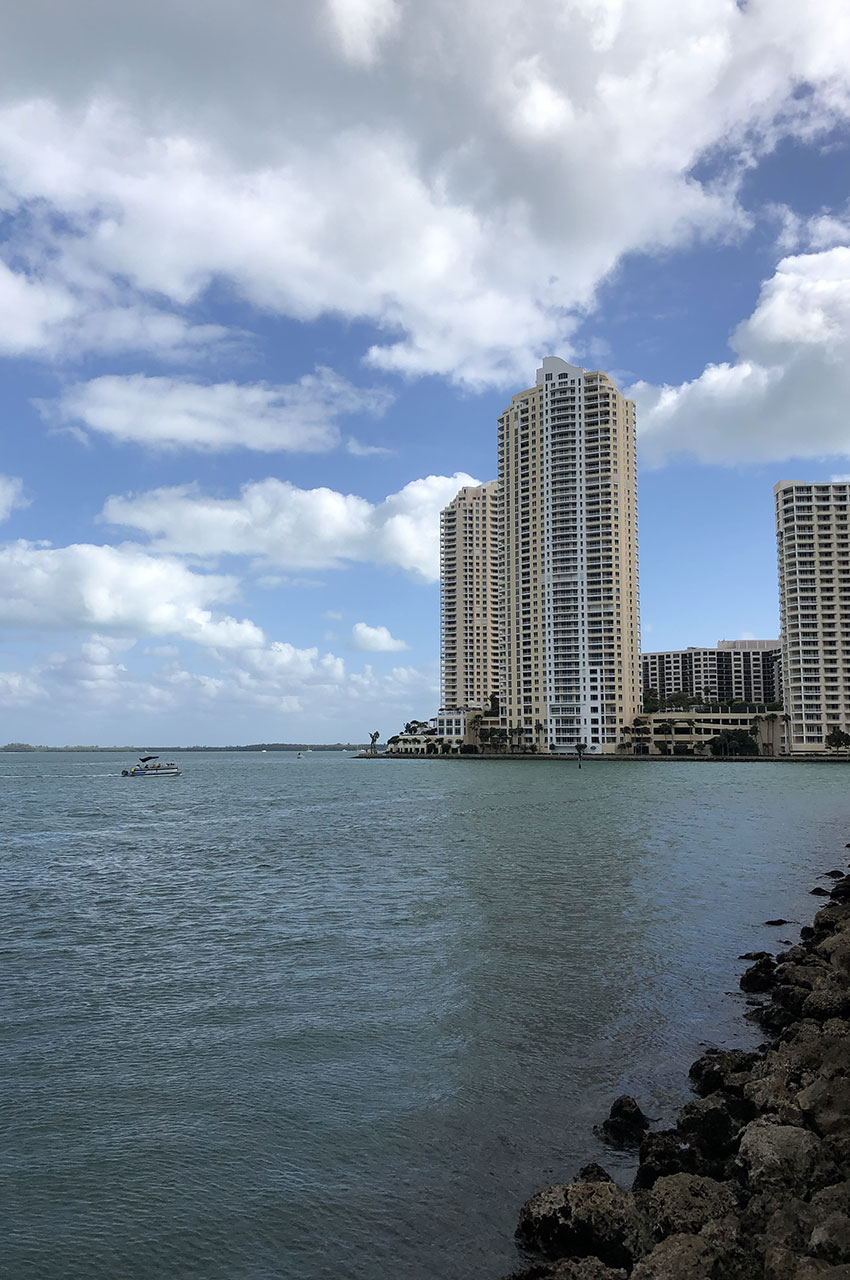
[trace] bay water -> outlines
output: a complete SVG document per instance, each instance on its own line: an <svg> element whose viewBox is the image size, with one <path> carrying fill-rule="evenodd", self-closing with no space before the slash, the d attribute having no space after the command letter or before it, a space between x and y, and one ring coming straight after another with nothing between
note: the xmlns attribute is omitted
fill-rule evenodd
<svg viewBox="0 0 850 1280"><path fill-rule="evenodd" d="M1 1274L20 1280L332 1280L493 1280L519 1264L511 1238L522 1199L596 1158L627 1183L630 1157L607 1152L591 1134L616 1094L630 1092L662 1122L687 1098L687 1066L705 1044L754 1045L738 985L739 953L797 938L797 925L767 928L768 917L808 922L817 903L807 892L827 868L843 866L850 830L847 773L841 766L616 762L360 761L340 753L180 753L178 780L121 779L132 758L102 753L0 755L0 1070Z"/></svg>

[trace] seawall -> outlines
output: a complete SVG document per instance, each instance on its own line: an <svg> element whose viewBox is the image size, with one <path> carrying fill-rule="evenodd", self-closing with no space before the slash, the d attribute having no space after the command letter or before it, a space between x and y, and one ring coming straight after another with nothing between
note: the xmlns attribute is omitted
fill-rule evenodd
<svg viewBox="0 0 850 1280"><path fill-rule="evenodd" d="M582 767L589 765L620 764L634 765L680 763L699 765L736 764L756 763L761 764L807 764L850 765L850 757L820 754L806 755L720 756L658 755L613 755L583 756ZM446 762L476 763L484 761L505 763L518 761L565 765L578 767L577 757L568 755L512 753L502 754L425 755L380 753L376 755L362 753L350 758L387 761Z"/></svg>

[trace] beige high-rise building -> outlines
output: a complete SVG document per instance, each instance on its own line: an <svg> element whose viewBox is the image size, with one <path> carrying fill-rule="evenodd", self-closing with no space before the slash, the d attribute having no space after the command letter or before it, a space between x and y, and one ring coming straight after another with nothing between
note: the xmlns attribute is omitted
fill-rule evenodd
<svg viewBox="0 0 850 1280"><path fill-rule="evenodd" d="M485 707L492 693L501 694L501 602L500 579L501 523L497 480L477 487L465 486L441 514L441 706L446 709Z"/></svg>
<svg viewBox="0 0 850 1280"><path fill-rule="evenodd" d="M524 731L524 741L553 752L566 751L582 740L592 750L612 752L640 706L639 605L635 409L605 373L587 371L556 357L545 357L534 386L517 394L499 419L499 495L501 500L503 548L501 570L504 625L504 708L509 729Z"/></svg>
<svg viewBox="0 0 850 1280"><path fill-rule="evenodd" d="M790 718L786 734L786 749L792 753L825 750L825 739L834 727L850 733L850 486L844 483L808 484L781 482L775 486L784 699L785 712Z"/></svg>

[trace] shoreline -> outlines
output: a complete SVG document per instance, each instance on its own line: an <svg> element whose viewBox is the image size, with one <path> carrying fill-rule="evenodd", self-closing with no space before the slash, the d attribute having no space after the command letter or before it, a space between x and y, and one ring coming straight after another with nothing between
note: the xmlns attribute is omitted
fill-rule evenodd
<svg viewBox="0 0 850 1280"><path fill-rule="evenodd" d="M850 765L850 756L806 755L725 756L653 755L583 755L582 765L609 763L638 763L643 764L678 763L714 765L721 764L809 764ZM357 760L410 761L434 763L439 762L535 762L540 763L578 765L577 757L558 754L459 754L455 755L423 754L378 754L358 753L350 758Z"/></svg>
<svg viewBox="0 0 850 1280"><path fill-rule="evenodd" d="M836 867L821 874L831 889L817 885L811 892L826 903L800 932L800 942L775 955L762 950L740 956L753 962L739 980L752 1008L745 1016L770 1037L755 1051L710 1049L692 1064L689 1074L694 1097L681 1108L673 1128L653 1130L633 1098L618 1098L597 1134L611 1149L638 1151L639 1161L631 1191L619 1187L598 1163L585 1166L570 1183L552 1185L532 1196L521 1208L515 1239L527 1262L504 1280L769 1280L850 1280L850 875ZM764 925L782 927L792 922L772 919Z"/></svg>

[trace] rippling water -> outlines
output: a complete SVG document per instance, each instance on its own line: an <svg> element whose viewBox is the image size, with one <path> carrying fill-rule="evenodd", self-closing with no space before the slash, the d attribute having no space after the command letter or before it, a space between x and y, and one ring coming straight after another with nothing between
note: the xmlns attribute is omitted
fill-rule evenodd
<svg viewBox="0 0 850 1280"><path fill-rule="evenodd" d="M805 891L843 855L850 822L845 769L813 765L561 764L510 762L359 762L343 754L181 754L182 778L152 782L121 779L127 759L98 753L0 756L2 923L0 1157L5 1225L0 1271L16 1280L266 1280L493 1279L516 1264L511 1235L522 1199L593 1157L617 1166L590 1134L616 1092L635 1092L651 1114L664 1117L683 1100L686 1068L704 1041L742 1044L752 1039L736 987L738 952L797 935L760 924L772 915L808 919L815 904Z"/></svg>

